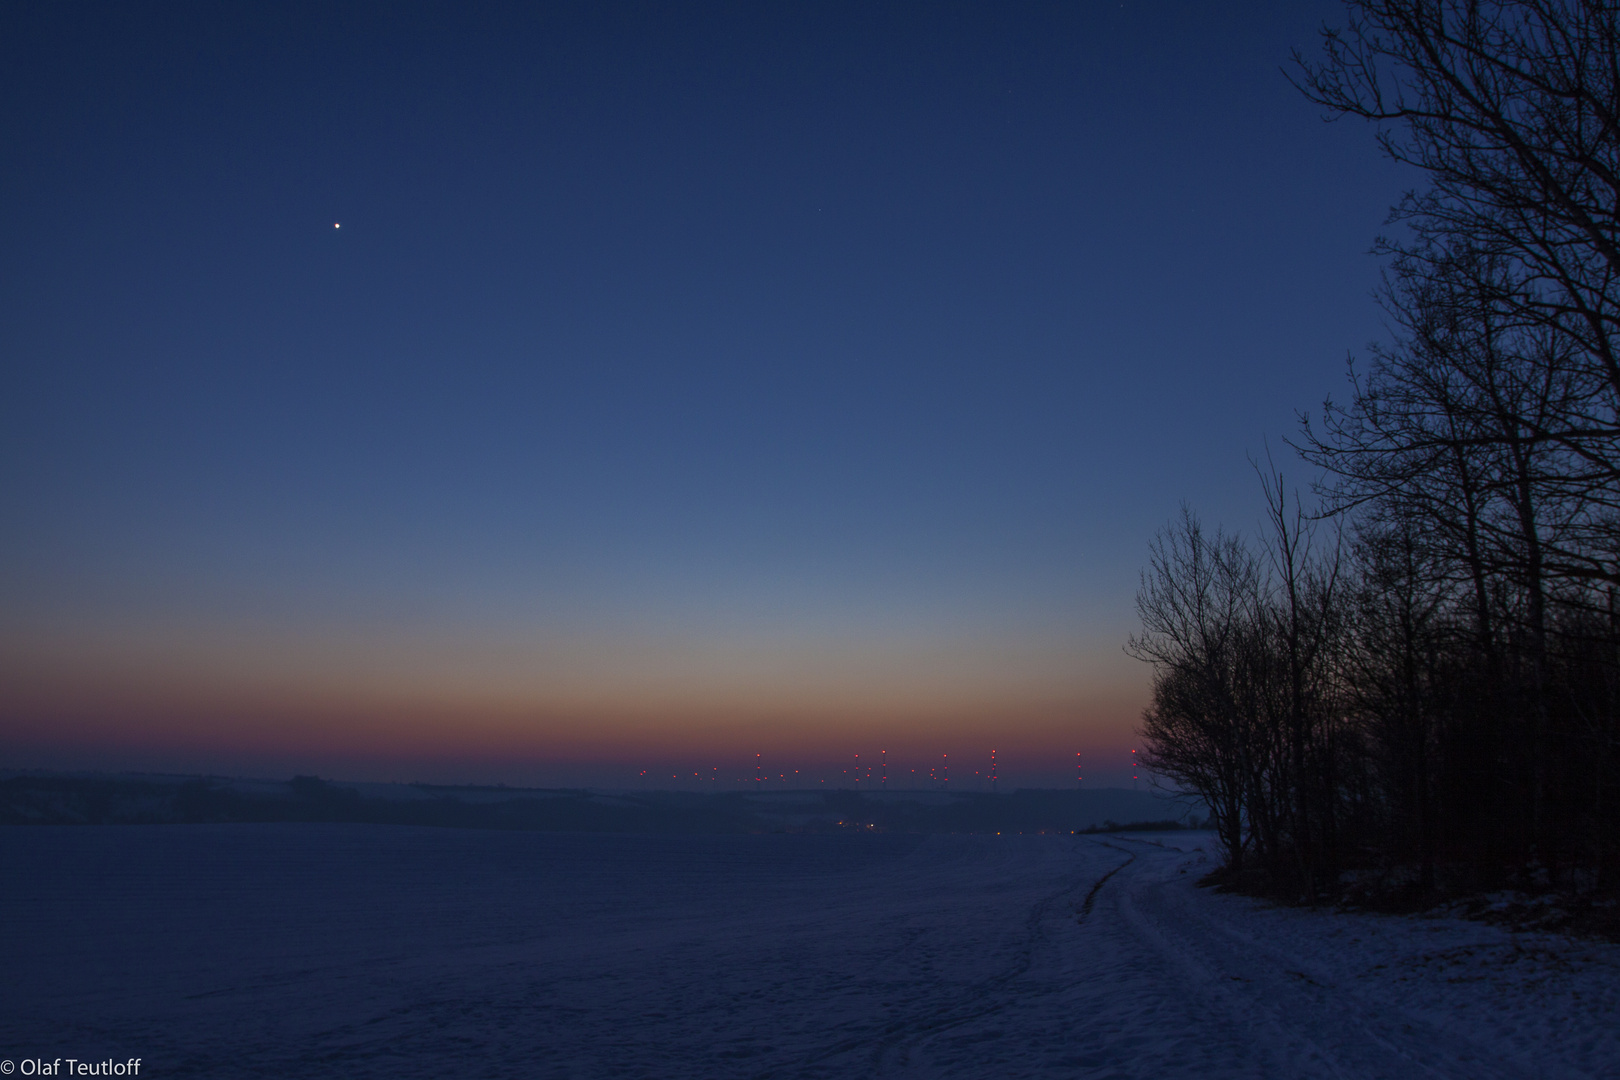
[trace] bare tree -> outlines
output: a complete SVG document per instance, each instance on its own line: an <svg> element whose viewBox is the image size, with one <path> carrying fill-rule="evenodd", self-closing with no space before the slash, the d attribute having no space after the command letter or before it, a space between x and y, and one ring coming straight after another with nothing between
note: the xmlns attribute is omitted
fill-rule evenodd
<svg viewBox="0 0 1620 1080"><path fill-rule="evenodd" d="M1210 810L1230 867L1242 871L1249 827L1248 798L1257 746L1253 710L1244 706L1242 681L1246 636L1251 636L1259 587L1259 565L1253 554L1236 538L1219 533L1208 535L1195 515L1184 506L1180 520L1156 537L1136 602L1144 629L1130 639L1126 651L1154 666L1154 695L1141 729L1146 751L1144 764L1185 791L1196 793Z"/></svg>
<svg viewBox="0 0 1620 1080"><path fill-rule="evenodd" d="M1304 512L1296 492L1291 499L1282 475L1268 459L1267 469L1257 468L1266 505L1267 553L1275 597L1261 610L1274 629L1275 652L1281 667L1279 711L1275 726L1287 751L1288 829L1299 882L1308 897L1314 898L1317 879L1325 868L1322 859L1335 845L1337 791L1334 774L1338 761L1339 721L1332 661L1341 631L1338 549L1324 550L1317 542L1318 519Z"/></svg>
<svg viewBox="0 0 1620 1080"><path fill-rule="evenodd" d="M1382 244L1408 303L1430 282L1451 293L1447 302L1419 307L1476 314L1475 328L1503 336L1505 349L1530 369L1516 390L1540 386L1546 409L1509 410L1523 447L1555 447L1565 459L1562 480L1584 510L1569 544L1545 568L1560 576L1620 583L1615 530L1620 517L1620 188L1620 16L1614 3L1567 0L1350 0L1348 26L1324 31L1324 58L1314 62L1296 53L1296 86L1335 115L1357 116L1380 123L1379 143L1390 157L1424 171L1430 186L1405 197L1392 216L1410 230L1412 240Z"/></svg>
<svg viewBox="0 0 1620 1080"><path fill-rule="evenodd" d="M1443 656L1454 641L1447 622L1456 598L1447 575L1434 565L1435 557L1415 519L1398 518L1385 522L1368 521L1352 545L1357 572L1351 604L1351 625L1344 647L1345 683L1350 710L1369 730L1368 746L1382 779L1391 845L1416 853L1420 868L1419 886L1427 891L1435 886L1434 860L1437 844L1437 773L1441 718L1445 705Z"/></svg>

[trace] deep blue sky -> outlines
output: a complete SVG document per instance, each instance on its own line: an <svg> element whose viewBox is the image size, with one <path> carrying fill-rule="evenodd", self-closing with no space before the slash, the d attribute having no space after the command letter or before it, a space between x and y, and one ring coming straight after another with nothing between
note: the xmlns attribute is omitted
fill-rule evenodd
<svg viewBox="0 0 1620 1080"><path fill-rule="evenodd" d="M0 638L13 764L129 761L152 767L322 767L387 775L454 758L497 780L544 776L546 761L709 753L706 717L724 716L725 737L829 755L858 736L977 746L1002 738L1065 763L1078 744L1125 748L1147 678L1119 655L1147 542L1183 501L1239 527L1257 516L1250 456L1342 382L1344 356L1379 334L1370 245L1409 178L1379 158L1367 127L1323 122L1280 73L1337 3L1072 3L1059 4L471 5L10 5L0 17ZM390 715L431 712L395 744ZM323 742L362 713L369 736Z"/></svg>

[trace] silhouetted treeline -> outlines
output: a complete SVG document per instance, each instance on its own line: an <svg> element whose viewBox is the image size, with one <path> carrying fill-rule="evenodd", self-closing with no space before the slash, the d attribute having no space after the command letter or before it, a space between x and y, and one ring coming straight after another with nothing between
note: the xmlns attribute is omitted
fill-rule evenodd
<svg viewBox="0 0 1620 1080"><path fill-rule="evenodd" d="M1152 766L1208 800L1235 872L1257 869L1307 897L1336 886L1345 870L1381 864L1417 887L1494 882L1613 888L1620 815L1620 220L1620 16L1614 3L1370 0L1348 3L1349 25L1327 33L1320 63L1298 58L1296 85L1332 114L1375 120L1384 152L1423 171L1429 182L1393 210L1407 238L1379 243L1388 267L1382 297L1393 336L1352 376L1349 397L1306 419L1296 448L1325 474L1318 517L1303 515L1274 472L1264 474L1268 526L1258 543L1204 530L1190 512L1158 540L1139 600L1144 626L1132 649L1155 666L1155 699L1143 722Z"/></svg>

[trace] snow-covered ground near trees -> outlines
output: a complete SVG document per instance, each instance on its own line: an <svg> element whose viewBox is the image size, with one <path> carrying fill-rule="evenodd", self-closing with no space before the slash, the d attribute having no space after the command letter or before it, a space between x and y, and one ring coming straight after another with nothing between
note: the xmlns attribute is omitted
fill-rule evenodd
<svg viewBox="0 0 1620 1080"><path fill-rule="evenodd" d="M336 825L218 825L0 829L0 1059L142 1059L141 1076L544 1077L1465 1077L1620 1077L1620 948L1452 920L1337 914L1278 908L1192 886L1210 863L1200 834L1093 836L612 836Z"/></svg>

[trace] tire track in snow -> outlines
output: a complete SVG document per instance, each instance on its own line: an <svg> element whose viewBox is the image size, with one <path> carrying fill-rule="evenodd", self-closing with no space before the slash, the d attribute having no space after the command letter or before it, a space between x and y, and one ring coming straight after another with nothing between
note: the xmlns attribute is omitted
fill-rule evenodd
<svg viewBox="0 0 1620 1080"><path fill-rule="evenodd" d="M1038 947L1047 936L1043 924L1055 906L1083 886L1084 876L1035 902L1024 919L1024 938L1013 951L1013 962L1000 972L962 988L947 1005L929 1004L874 1031L843 1039L802 1059L801 1067L816 1065L836 1057L871 1047L870 1067L881 1071L891 1053L898 1053L900 1067L905 1067L911 1053L922 1041L1006 1010L1031 992L1009 991L1013 982L1028 973L1036 957ZM1102 885L1137 858L1134 854L1101 841L1091 842L1126 855L1125 861L1113 867L1093 883L1082 904L1074 907L1081 919L1089 912ZM763 1080L780 1074L774 1069L756 1074L755 1080ZM986 1000L999 993L1006 995L1000 1000Z"/></svg>
<svg viewBox="0 0 1620 1080"><path fill-rule="evenodd" d="M1127 852L1128 859L1105 874L1095 883L1087 894L1082 906L1077 910L1077 922L1083 923L1092 910L1098 893L1104 885L1116 874L1135 861L1136 856ZM1116 851L1125 851L1103 841L1094 841L1092 842Z"/></svg>

